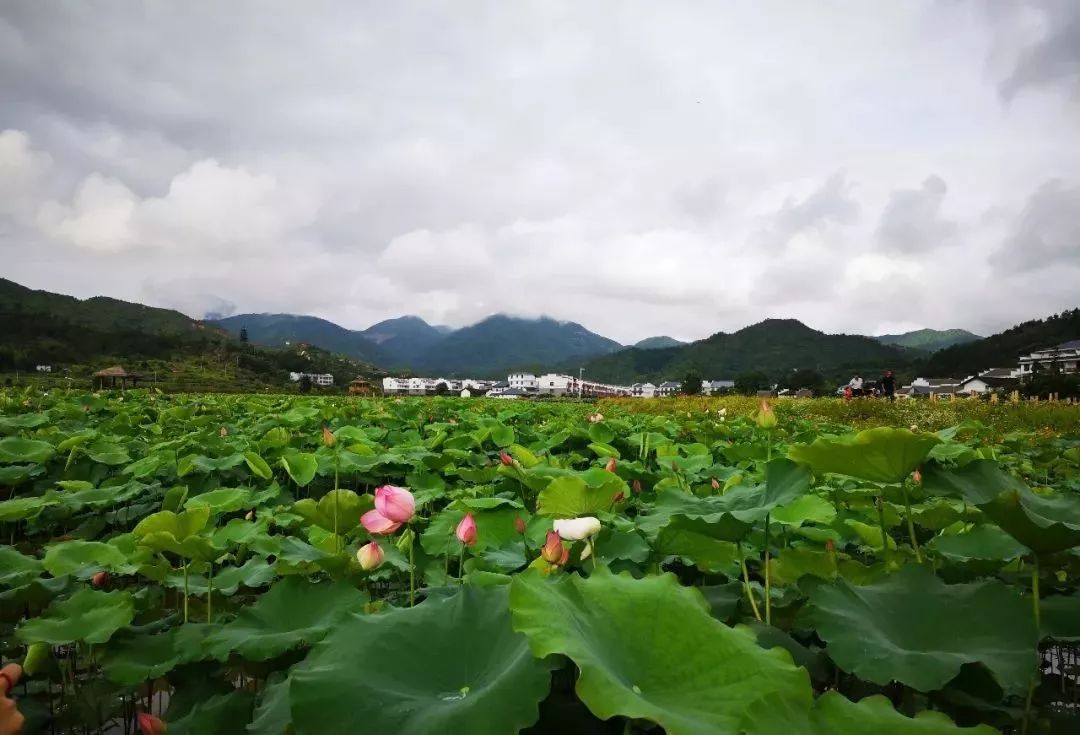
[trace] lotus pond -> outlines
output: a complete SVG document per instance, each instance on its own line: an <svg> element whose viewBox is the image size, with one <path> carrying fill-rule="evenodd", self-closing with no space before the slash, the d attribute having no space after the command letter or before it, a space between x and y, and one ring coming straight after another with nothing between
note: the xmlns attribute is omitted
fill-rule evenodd
<svg viewBox="0 0 1080 735"><path fill-rule="evenodd" d="M930 434L906 423L861 430L802 417L788 410L639 412L584 404L438 399L386 400L261 396L41 393L9 390L0 394L0 637L4 661L23 662L27 673L14 690L29 733L236 733L501 735L509 733L671 733L675 735L922 735L1079 732L1080 436L1012 430L968 420Z"/></svg>

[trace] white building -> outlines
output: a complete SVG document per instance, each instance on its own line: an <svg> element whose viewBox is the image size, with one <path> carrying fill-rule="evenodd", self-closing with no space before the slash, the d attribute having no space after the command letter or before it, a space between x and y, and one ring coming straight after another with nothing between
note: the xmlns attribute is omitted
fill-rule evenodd
<svg viewBox="0 0 1080 735"><path fill-rule="evenodd" d="M1073 340L1051 347L1042 349L1025 356L1019 358L1019 371L1021 379L1027 379L1038 373L1055 371L1065 374L1075 374L1080 372L1080 340Z"/></svg>
<svg viewBox="0 0 1080 735"><path fill-rule="evenodd" d="M538 381L536 375L525 373L516 373L508 376L507 381L511 388L517 388L528 391L535 391L538 387Z"/></svg>
<svg viewBox="0 0 1080 735"><path fill-rule="evenodd" d="M577 392L576 379L571 376L560 374L551 373L542 375L537 378L537 389L540 394L553 395L571 395Z"/></svg>
<svg viewBox="0 0 1080 735"><path fill-rule="evenodd" d="M713 395L734 389L734 380L707 380L702 382L702 393L708 395Z"/></svg>
<svg viewBox="0 0 1080 735"><path fill-rule="evenodd" d="M298 382L305 376L309 378L313 384L323 387L328 387L333 385L334 379L332 374L320 374L301 372L290 372L289 377L292 382Z"/></svg>
<svg viewBox="0 0 1080 735"><path fill-rule="evenodd" d="M630 386L631 395L635 397L652 398L656 396L656 386L650 382L644 383L635 383Z"/></svg>
<svg viewBox="0 0 1080 735"><path fill-rule="evenodd" d="M408 393L409 389L409 378L384 377L382 383L382 389L384 394L399 394Z"/></svg>
<svg viewBox="0 0 1080 735"><path fill-rule="evenodd" d="M666 397L678 394L681 390L681 382L677 381L664 381L658 387L656 393L659 396Z"/></svg>

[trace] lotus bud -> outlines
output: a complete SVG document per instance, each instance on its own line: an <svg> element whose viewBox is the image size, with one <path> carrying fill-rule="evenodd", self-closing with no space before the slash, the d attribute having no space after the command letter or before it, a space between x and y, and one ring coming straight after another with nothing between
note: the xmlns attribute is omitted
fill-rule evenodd
<svg viewBox="0 0 1080 735"><path fill-rule="evenodd" d="M568 563L569 559L569 548L563 548L558 562L556 563L560 566L564 566Z"/></svg>
<svg viewBox="0 0 1080 735"><path fill-rule="evenodd" d="M922 476L920 470L916 469L911 476L912 481L916 484L921 484L922 480Z"/></svg>
<svg viewBox="0 0 1080 735"><path fill-rule="evenodd" d="M333 447L337 444L337 439L327 426L322 426L322 440L325 447Z"/></svg>
<svg viewBox="0 0 1080 735"><path fill-rule="evenodd" d="M477 528L475 519L472 513L467 513L459 523L456 529L455 535L460 542L466 546L471 546L476 543L477 535Z"/></svg>
<svg viewBox="0 0 1080 735"><path fill-rule="evenodd" d="M142 735L164 735L167 731L167 724L155 715L145 712L140 711L137 715L137 722Z"/></svg>
<svg viewBox="0 0 1080 735"><path fill-rule="evenodd" d="M415 500L413 496L407 489L389 485L385 485L375 490L375 509L384 517L395 523L407 523L415 513Z"/></svg>
<svg viewBox="0 0 1080 735"><path fill-rule="evenodd" d="M223 438L227 437L229 432L228 431L227 427L223 426L221 426L219 430L219 435L222 439Z"/></svg>
<svg viewBox="0 0 1080 735"><path fill-rule="evenodd" d="M606 471L613 473L616 471L617 461L615 457L609 457L605 465Z"/></svg>
<svg viewBox="0 0 1080 735"><path fill-rule="evenodd" d="M362 515L360 519L361 525L370 533L378 535L388 535L394 533L402 524L390 520L382 515L376 510L370 510Z"/></svg>
<svg viewBox="0 0 1080 735"><path fill-rule="evenodd" d="M38 642L30 645L28 649L22 665L23 671L29 676L33 676L42 670L50 655L51 651L51 647L46 643Z"/></svg>
<svg viewBox="0 0 1080 735"><path fill-rule="evenodd" d="M632 481L631 487L632 491L636 494L640 494L642 491L642 485L640 480L636 479Z"/></svg>
<svg viewBox="0 0 1080 735"><path fill-rule="evenodd" d="M710 482L711 486L714 490L719 490L721 486L719 482L716 478L712 478Z"/></svg>
<svg viewBox="0 0 1080 735"><path fill-rule="evenodd" d="M580 560L583 561L587 560L592 554L593 550L592 544L587 541L585 547L582 551L580 555Z"/></svg>
<svg viewBox="0 0 1080 735"><path fill-rule="evenodd" d="M396 543L396 548L404 554L408 554L415 538L415 534L412 530L407 528L398 539Z"/></svg>
<svg viewBox="0 0 1080 735"><path fill-rule="evenodd" d="M777 425L777 418L771 406L766 400L762 400L755 420L758 427L763 429L770 430Z"/></svg>
<svg viewBox="0 0 1080 735"><path fill-rule="evenodd" d="M510 454L502 450L499 455L500 462L506 466L514 466L514 461Z"/></svg>
<svg viewBox="0 0 1080 735"><path fill-rule="evenodd" d="M549 531L546 536L546 540L544 545L541 549L541 557L547 562L551 564L559 564L564 552L560 536L556 531Z"/></svg>
<svg viewBox="0 0 1080 735"><path fill-rule="evenodd" d="M602 413L597 412L592 414L587 418L590 423L597 423L603 420L604 417Z"/></svg>
<svg viewBox="0 0 1080 735"><path fill-rule="evenodd" d="M517 516L514 523L515 531L519 534L523 535L526 531L526 524L523 518Z"/></svg>
<svg viewBox="0 0 1080 735"><path fill-rule="evenodd" d="M614 505L623 502L625 499L625 492L620 490L612 499L612 504Z"/></svg>
<svg viewBox="0 0 1080 735"><path fill-rule="evenodd" d="M573 541L584 540L597 534L601 529L601 522L596 517L581 517L573 519L558 519L553 522L553 529L562 539Z"/></svg>
<svg viewBox="0 0 1080 735"><path fill-rule="evenodd" d="M250 510L246 515L245 513L244 519L247 521L254 521L255 517L255 512L254 510Z"/></svg>
<svg viewBox="0 0 1080 735"><path fill-rule="evenodd" d="M826 540L825 545L825 550L830 554L835 554L835 543L831 538Z"/></svg>
<svg viewBox="0 0 1080 735"><path fill-rule="evenodd" d="M94 588L101 588L107 585L109 581L109 574L103 570L94 574L91 579L91 583Z"/></svg>
<svg viewBox="0 0 1080 735"><path fill-rule="evenodd" d="M361 566L366 572L377 568L384 562L384 552L378 543L372 541L360 547L357 552L356 557Z"/></svg>

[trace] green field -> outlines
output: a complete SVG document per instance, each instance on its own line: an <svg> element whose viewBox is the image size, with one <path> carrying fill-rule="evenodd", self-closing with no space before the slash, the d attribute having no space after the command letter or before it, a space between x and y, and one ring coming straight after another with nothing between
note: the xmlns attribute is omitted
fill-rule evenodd
<svg viewBox="0 0 1080 735"><path fill-rule="evenodd" d="M0 635L4 661L26 661L27 675L15 690L29 732L132 732L140 714L160 717L174 734L336 734L671 733L678 735L820 735L1079 732L1076 640L1080 639L1080 408L1058 404L782 401L764 413L749 399L562 403L246 395L102 394L30 388L0 390Z"/></svg>

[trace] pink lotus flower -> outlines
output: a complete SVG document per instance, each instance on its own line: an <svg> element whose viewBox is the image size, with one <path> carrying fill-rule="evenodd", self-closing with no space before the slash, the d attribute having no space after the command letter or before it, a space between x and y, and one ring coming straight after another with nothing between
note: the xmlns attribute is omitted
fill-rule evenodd
<svg viewBox="0 0 1080 735"><path fill-rule="evenodd" d="M712 478L711 481L711 487L715 490L719 490L721 486L719 482L716 478Z"/></svg>
<svg viewBox="0 0 1080 735"><path fill-rule="evenodd" d="M503 465L510 466L514 466L514 461L512 457L506 452L504 451L499 454L500 461Z"/></svg>
<svg viewBox="0 0 1080 735"><path fill-rule="evenodd" d="M916 484L921 484L922 480L922 475L919 469L913 471L911 477L912 481Z"/></svg>
<svg viewBox="0 0 1080 735"><path fill-rule="evenodd" d="M391 520L380 514L378 510L370 510L362 515L360 521L362 526L370 533L380 535L388 535L394 533L402 524Z"/></svg>
<svg viewBox="0 0 1080 735"><path fill-rule="evenodd" d="M384 552L378 543L372 541L360 547L356 555L357 559L361 566L366 571L370 571L380 566L384 560Z"/></svg>
<svg viewBox="0 0 1080 735"><path fill-rule="evenodd" d="M93 588L101 588L106 586L109 581L109 575L106 571L101 571L94 574L91 581Z"/></svg>
<svg viewBox="0 0 1080 735"><path fill-rule="evenodd" d="M375 509L385 518L396 523L407 523L413 516L415 512L415 500L412 494L406 489L390 485L385 485L375 490Z"/></svg>
<svg viewBox="0 0 1080 735"><path fill-rule="evenodd" d="M167 724L156 716L146 712L141 711L137 713L137 721L140 730L143 735L164 735L167 731Z"/></svg>
<svg viewBox="0 0 1080 735"><path fill-rule="evenodd" d="M545 545L541 548L541 557L550 564L559 564L564 555L564 551L561 539L558 533L554 531L547 532Z"/></svg>
<svg viewBox="0 0 1080 735"><path fill-rule="evenodd" d="M632 483L631 487L632 491L636 494L640 494L643 490L642 484L639 480L635 479Z"/></svg>
<svg viewBox="0 0 1080 735"><path fill-rule="evenodd" d="M617 461L615 457L609 457L605 465L606 471L613 473L616 471Z"/></svg>
<svg viewBox="0 0 1080 735"><path fill-rule="evenodd" d="M519 534L525 534L526 530L526 525L525 521L521 517L517 517L514 523L515 531Z"/></svg>
<svg viewBox="0 0 1080 735"><path fill-rule="evenodd" d="M467 513L459 523L456 529L456 538L463 544L470 547L476 543L477 535L477 528L475 519L472 513Z"/></svg>
<svg viewBox="0 0 1080 735"><path fill-rule="evenodd" d="M612 504L614 505L623 502L625 499L625 495L624 491L619 491L612 499Z"/></svg>

